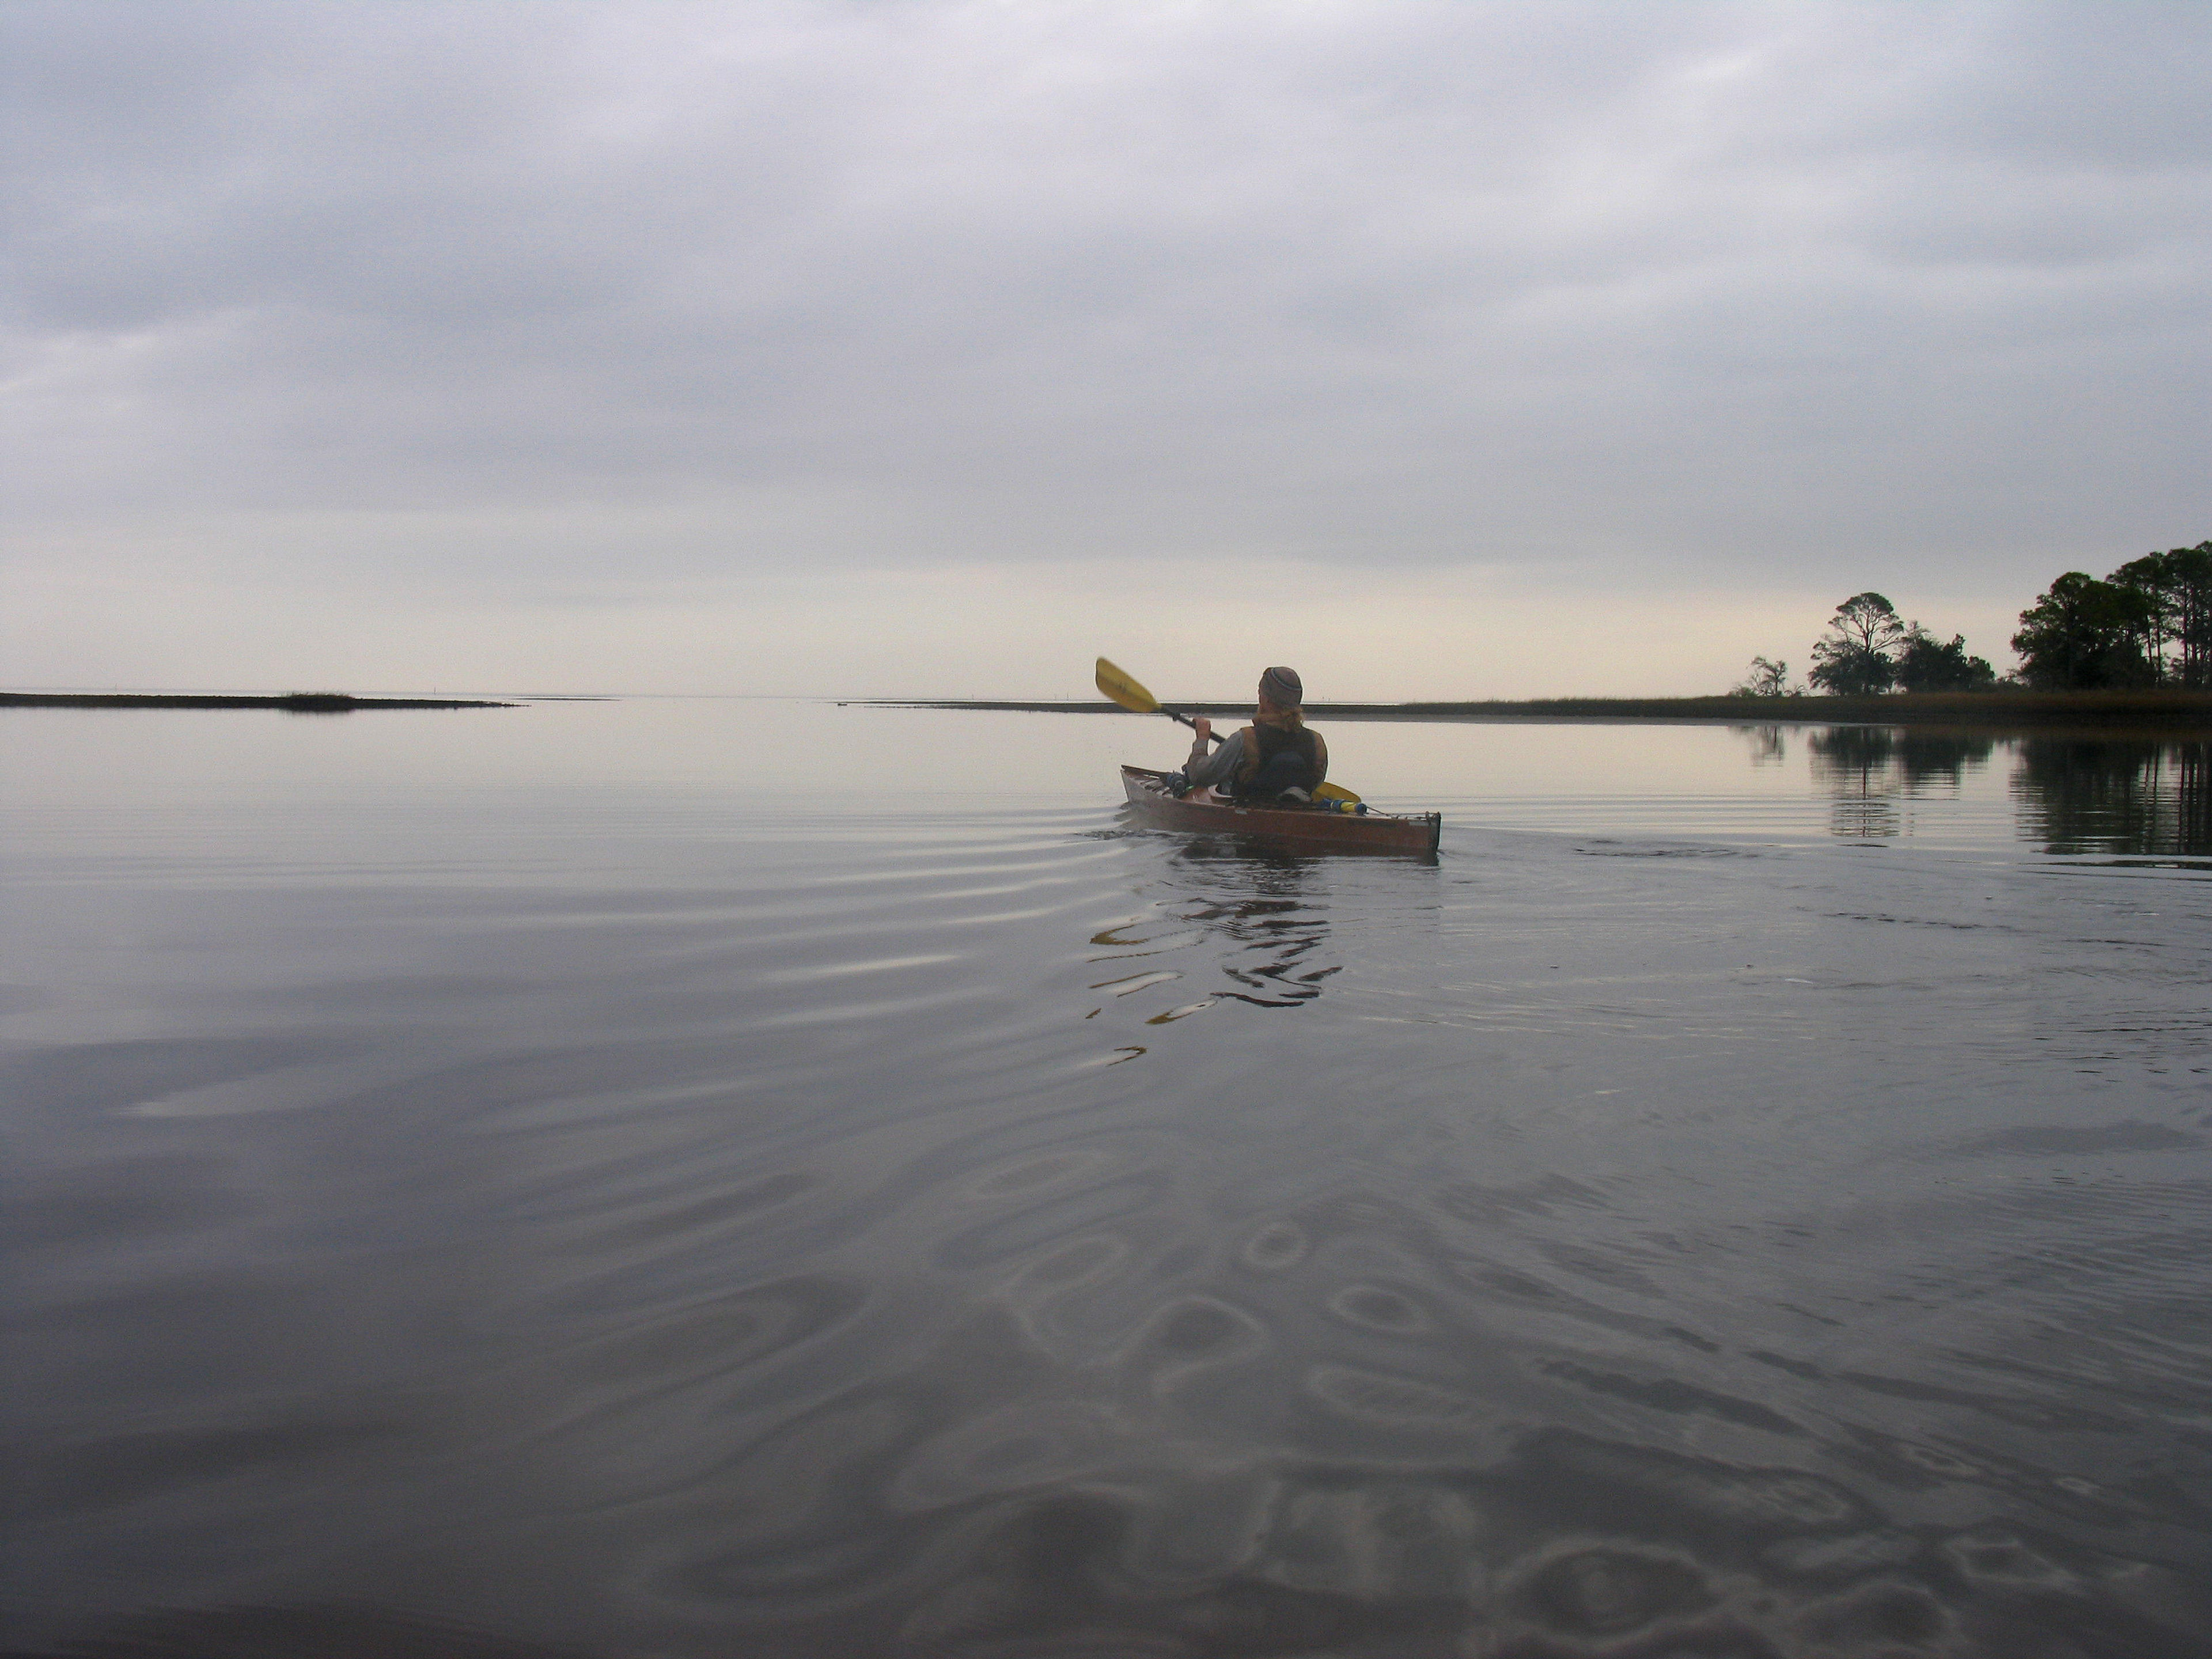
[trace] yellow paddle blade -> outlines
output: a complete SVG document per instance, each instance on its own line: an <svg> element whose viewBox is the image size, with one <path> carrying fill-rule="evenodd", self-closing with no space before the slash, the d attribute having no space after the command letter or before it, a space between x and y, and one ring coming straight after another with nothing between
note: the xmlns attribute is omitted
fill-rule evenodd
<svg viewBox="0 0 2212 1659"><path fill-rule="evenodd" d="M1132 712L1146 714L1161 712L1158 702L1146 688L1102 656L1097 659L1095 682L1099 691L1115 703Z"/></svg>
<svg viewBox="0 0 2212 1659"><path fill-rule="evenodd" d="M1361 798L1352 791L1334 783L1324 781L1317 785L1311 793L1315 799L1341 801L1355 804L1360 803Z"/></svg>

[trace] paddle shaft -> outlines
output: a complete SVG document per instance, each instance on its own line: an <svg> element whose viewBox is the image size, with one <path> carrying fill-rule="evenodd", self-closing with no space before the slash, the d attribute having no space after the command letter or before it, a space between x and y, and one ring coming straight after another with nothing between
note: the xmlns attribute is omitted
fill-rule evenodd
<svg viewBox="0 0 2212 1659"><path fill-rule="evenodd" d="M1163 708L1158 711L1167 714L1172 719L1190 727L1195 731L1196 724L1193 718L1167 708ZM1224 741L1219 732L1209 732L1210 741L1219 743Z"/></svg>

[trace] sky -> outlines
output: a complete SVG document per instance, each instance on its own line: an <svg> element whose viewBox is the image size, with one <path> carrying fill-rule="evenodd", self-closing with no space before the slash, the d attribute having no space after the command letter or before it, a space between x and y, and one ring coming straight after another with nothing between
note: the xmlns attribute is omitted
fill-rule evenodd
<svg viewBox="0 0 2212 1659"><path fill-rule="evenodd" d="M1830 611L1864 588L2005 668L2017 614L2055 576L2212 537L2212 14L2200 0L2085 4L1418 0L793 0L788 3L9 2L0 11L9 116L3 684L17 687L1053 696L1084 694L1102 652L1168 696L1244 695L1262 665L1291 663L1316 699L1697 693L1725 689L1756 652L1802 669Z"/></svg>

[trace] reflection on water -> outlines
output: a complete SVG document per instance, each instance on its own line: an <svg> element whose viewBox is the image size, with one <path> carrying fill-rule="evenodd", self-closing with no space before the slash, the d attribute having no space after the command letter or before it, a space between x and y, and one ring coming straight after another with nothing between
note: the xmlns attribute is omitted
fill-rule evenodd
<svg viewBox="0 0 2212 1659"><path fill-rule="evenodd" d="M1090 987L1113 1000L1172 988L1176 1005L1146 1016L1146 1024L1171 1024L1223 1002L1241 1002L1258 1009L1297 1009L1314 1001L1344 964L1329 952L1329 893L1325 858L1270 849L1247 841L1164 838L1170 895L1090 937L1099 954L1087 958L1109 974ZM1194 971L1194 959L1210 963L1210 971Z"/></svg>
<svg viewBox="0 0 2212 1659"><path fill-rule="evenodd" d="M2154 856L2212 854L2212 743L2027 738L2016 744L2021 763L2013 781L2024 838L2043 843L2050 852L2063 854L2101 853Z"/></svg>
<svg viewBox="0 0 2212 1659"><path fill-rule="evenodd" d="M1941 789L1960 790L1968 773L1985 767L1995 747L1995 740L1984 736L1929 733L1880 726L1811 728L1806 736L1811 778L1832 800L1832 832L1840 837L1887 840L1904 830L1899 804Z"/></svg>
<svg viewBox="0 0 2212 1659"><path fill-rule="evenodd" d="M1761 768L1778 766L1786 763L1789 750L1787 728L1778 723L1730 727L1732 733L1746 742L1751 764Z"/></svg>
<svg viewBox="0 0 2212 1659"><path fill-rule="evenodd" d="M1206 839L1180 851L1174 866L1199 895L1178 907L1178 914L1233 950L1221 951L1220 970L1239 988L1216 993L1261 1008L1296 1007L1320 997L1326 980L1342 970L1342 963L1330 958L1325 859Z"/></svg>
<svg viewBox="0 0 2212 1659"><path fill-rule="evenodd" d="M1088 942L1101 951L1087 959L1110 973L1089 988L1115 1000L1173 987L1186 999L1146 1018L1148 1025L1169 1024L1229 1000L1272 1010L1298 1007L1321 997L1325 981L1342 968L1329 957L1327 888L1320 859L1232 842L1174 842L1167 869L1177 896L1156 899L1144 911L1091 935ZM1190 973L1193 957L1210 958L1214 972L1231 981L1225 988L1212 975Z"/></svg>
<svg viewBox="0 0 2212 1659"><path fill-rule="evenodd" d="M1877 726L1790 727L1769 725L1732 728L1755 769L1786 766L1793 743L1802 743L1810 783L1830 801L1830 834L1841 839L1886 841L1913 834L1910 807L1931 796L1956 796L2001 749L2010 763L2008 782L2021 838L2059 854L2105 854L2156 857L2212 854L2212 745L2200 740L1994 736Z"/></svg>
<svg viewBox="0 0 2212 1659"><path fill-rule="evenodd" d="M267 808L16 825L17 933L0 1103L13 1164L3 1261L15 1357L1 1408L23 1466L5 1645L24 1654L468 1656L1382 1656L1444 1659L2199 1659L2212 1656L2211 1102L2212 890L2192 870L2092 870L1984 844L1971 859L1915 849L1913 814L1996 781L1994 749L1786 735L1767 771L1812 758L1814 837L1839 800L1888 804L1901 835L1879 859L1819 847L1449 827L1438 862L1277 854L1120 828L1103 766L1071 800L917 816L911 798L812 811L578 781L553 796L388 805L368 823ZM2020 813L2054 845L2136 850L2202 833L2202 754L2020 747Z"/></svg>

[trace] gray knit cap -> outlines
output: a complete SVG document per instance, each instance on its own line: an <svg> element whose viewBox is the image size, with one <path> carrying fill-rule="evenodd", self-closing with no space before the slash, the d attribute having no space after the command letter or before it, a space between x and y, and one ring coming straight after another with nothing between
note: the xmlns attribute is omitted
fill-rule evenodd
<svg viewBox="0 0 2212 1659"><path fill-rule="evenodd" d="M1276 706L1291 708L1299 708L1303 699L1303 684L1296 671L1285 666L1269 666L1261 678L1259 689L1262 696Z"/></svg>

